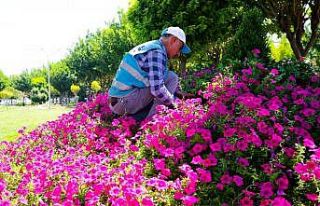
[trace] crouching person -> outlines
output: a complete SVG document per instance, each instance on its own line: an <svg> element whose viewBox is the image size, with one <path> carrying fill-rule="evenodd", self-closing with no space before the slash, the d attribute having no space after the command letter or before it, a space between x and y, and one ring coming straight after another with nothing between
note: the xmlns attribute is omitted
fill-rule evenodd
<svg viewBox="0 0 320 206"><path fill-rule="evenodd" d="M163 104L170 107L173 107L174 98L179 86L178 76L173 71L169 71L167 65L169 59L178 57L181 53L185 54L190 53L190 49L186 44L186 36L183 30L178 27L170 27L162 31L160 39L147 42L137 46L124 55L114 78L111 86L108 91L109 97L109 106L113 113L120 115L131 115L139 120L150 117L155 114L157 105Z"/></svg>

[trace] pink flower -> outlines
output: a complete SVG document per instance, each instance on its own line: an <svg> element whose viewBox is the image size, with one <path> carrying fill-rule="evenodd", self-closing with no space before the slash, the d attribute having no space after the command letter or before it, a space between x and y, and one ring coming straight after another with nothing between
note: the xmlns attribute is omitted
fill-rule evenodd
<svg viewBox="0 0 320 206"><path fill-rule="evenodd" d="M197 198L194 196L184 196L182 199L183 204L186 206L192 206L194 205L199 201L198 198Z"/></svg>
<svg viewBox="0 0 320 206"><path fill-rule="evenodd" d="M211 173L210 171L199 168L196 169L196 170L199 176L199 180L202 182L207 183L211 182L212 178L211 177Z"/></svg>
<svg viewBox="0 0 320 206"><path fill-rule="evenodd" d="M142 206L154 206L154 204L151 198L148 198L146 197L142 199Z"/></svg>
<svg viewBox="0 0 320 206"><path fill-rule="evenodd" d="M6 189L6 184L4 180L0 178L0 195L2 191Z"/></svg>
<svg viewBox="0 0 320 206"><path fill-rule="evenodd" d="M194 157L193 158L191 162L193 164L195 164L202 165L203 161L204 161L200 155L198 155Z"/></svg>
<svg viewBox="0 0 320 206"><path fill-rule="evenodd" d="M279 146L282 141L282 139L279 135L275 134L273 134L270 140L266 140L265 142L268 147L271 148L275 148Z"/></svg>
<svg viewBox="0 0 320 206"><path fill-rule="evenodd" d="M189 182L184 190L185 193L189 195L193 194L197 191L196 190L197 183L191 179L191 182Z"/></svg>
<svg viewBox="0 0 320 206"><path fill-rule="evenodd" d="M318 195L313 193L308 193L304 195L306 196L306 198L311 201L313 202L317 202L318 200Z"/></svg>
<svg viewBox="0 0 320 206"><path fill-rule="evenodd" d="M217 190L223 191L222 190L224 189L224 185L220 183L219 182L216 186Z"/></svg>
<svg viewBox="0 0 320 206"><path fill-rule="evenodd" d="M174 199L179 200L181 200L183 197L183 193L179 192L175 192L174 197Z"/></svg>
<svg viewBox="0 0 320 206"><path fill-rule="evenodd" d="M249 197L245 197L240 200L240 205L243 206L253 206L254 204L253 203L253 199L252 201Z"/></svg>
<svg viewBox="0 0 320 206"><path fill-rule="evenodd" d="M264 199L266 200L262 200L260 203L260 206L270 206L272 202L272 200L268 199Z"/></svg>
<svg viewBox="0 0 320 206"><path fill-rule="evenodd" d="M268 102L267 104L269 109L273 111L280 109L282 107L282 103L279 97L278 96L274 96L276 97L271 98Z"/></svg>
<svg viewBox="0 0 320 206"><path fill-rule="evenodd" d="M305 117L309 117L315 115L316 111L314 109L308 108L306 108L301 111L301 112Z"/></svg>
<svg viewBox="0 0 320 206"><path fill-rule="evenodd" d="M273 194L273 187L271 183L272 182L265 182L264 184L263 182L260 188L260 196L264 198L268 198L272 196Z"/></svg>
<svg viewBox="0 0 320 206"><path fill-rule="evenodd" d="M266 69L263 64L258 62L257 64L256 62L256 66L255 64L256 68L258 68L259 70L263 70L262 71L266 70Z"/></svg>
<svg viewBox="0 0 320 206"><path fill-rule="evenodd" d="M256 57L258 57L261 52L261 50L257 48L255 48L251 50L252 54Z"/></svg>
<svg viewBox="0 0 320 206"><path fill-rule="evenodd" d="M168 186L166 181L159 179L158 179L156 183L156 188L159 190L163 190L167 189Z"/></svg>
<svg viewBox="0 0 320 206"><path fill-rule="evenodd" d="M237 161L239 165L240 165L244 167L245 167L249 166L249 162L246 158L240 157Z"/></svg>
<svg viewBox="0 0 320 206"><path fill-rule="evenodd" d="M284 147L284 152L289 158L293 158L295 154L296 151L292 148L286 147L285 149Z"/></svg>
<svg viewBox="0 0 320 206"><path fill-rule="evenodd" d="M235 128L227 128L225 129L224 130L224 137L231 137L235 134L236 130Z"/></svg>
<svg viewBox="0 0 320 206"><path fill-rule="evenodd" d="M116 197L114 196L118 196L119 195L121 191L119 187L115 186L111 188L109 192L110 195Z"/></svg>
<svg viewBox="0 0 320 206"><path fill-rule="evenodd" d="M227 185L232 183L233 179L229 174L225 173L225 174L221 176L220 180L222 184L226 184Z"/></svg>
<svg viewBox="0 0 320 206"><path fill-rule="evenodd" d="M165 159L154 159L153 162L154 160L154 165L156 170L161 170L165 169L166 165L165 163Z"/></svg>
<svg viewBox="0 0 320 206"><path fill-rule="evenodd" d="M198 154L203 151L207 148L207 145L198 143L196 143L193 148L192 148L190 152L191 152L191 155L195 155Z"/></svg>
<svg viewBox="0 0 320 206"><path fill-rule="evenodd" d="M237 148L241 151L246 151L248 147L248 142L245 140L239 140L236 144Z"/></svg>
<svg viewBox="0 0 320 206"><path fill-rule="evenodd" d="M269 110L262 108L260 108L257 113L258 116L261 117L270 116L270 114Z"/></svg>
<svg viewBox="0 0 320 206"><path fill-rule="evenodd" d="M284 190L288 189L289 182L287 177L284 175L282 176L276 180L276 184L278 185L278 195L284 195Z"/></svg>
<svg viewBox="0 0 320 206"><path fill-rule="evenodd" d="M316 144L315 144L313 139L311 138L313 137L305 137L303 140L303 144L305 147L312 148L316 148Z"/></svg>
<svg viewBox="0 0 320 206"><path fill-rule="evenodd" d="M234 176L233 177L233 182L239 187L241 187L244 183L243 182L243 178L237 175L236 175Z"/></svg>
<svg viewBox="0 0 320 206"><path fill-rule="evenodd" d="M218 152L222 150L221 145L220 143L212 143L211 145L210 143L210 148L212 152Z"/></svg>
<svg viewBox="0 0 320 206"><path fill-rule="evenodd" d="M270 72L272 76L277 76L279 73L278 69L274 68L273 69L272 68Z"/></svg>
<svg viewBox="0 0 320 206"><path fill-rule="evenodd" d="M168 168L163 169L161 170L161 174L167 177L169 177L171 174L171 170Z"/></svg>
<svg viewBox="0 0 320 206"><path fill-rule="evenodd" d="M291 206L291 203L286 200L285 198L281 197L277 197L273 200L272 205L273 206Z"/></svg>

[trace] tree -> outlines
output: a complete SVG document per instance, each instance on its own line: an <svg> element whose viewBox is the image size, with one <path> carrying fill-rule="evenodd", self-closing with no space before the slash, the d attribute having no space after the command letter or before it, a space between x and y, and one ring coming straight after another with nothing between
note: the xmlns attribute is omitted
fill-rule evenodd
<svg viewBox="0 0 320 206"><path fill-rule="evenodd" d="M134 34L139 43L153 39L159 38L161 31L168 26L179 26L187 33L187 41L193 51L190 59L192 64L197 64L197 62L203 62L204 60L211 64L213 62L218 63L225 49L225 42L229 40L234 34L238 24L242 17L244 10L244 5L242 1L234 0L227 1L223 0L210 1L206 0L191 0L181 1L167 0L163 1L143 0L135 1L128 11L128 18L134 28ZM181 74L185 72L186 58L181 57L179 65Z"/></svg>
<svg viewBox="0 0 320 206"><path fill-rule="evenodd" d="M16 99L20 97L21 96L22 96L21 92L17 90L12 87L6 87L4 90L0 91L0 99Z"/></svg>
<svg viewBox="0 0 320 206"><path fill-rule="evenodd" d="M31 81L31 76L28 71L23 71L20 75L14 76L12 77L11 81L14 88L25 93L28 96L30 93L32 88Z"/></svg>
<svg viewBox="0 0 320 206"><path fill-rule="evenodd" d="M293 51L292 50L290 46L290 44L288 40L285 36L286 35L282 35L280 39L279 45L275 45L275 43L271 42L269 42L271 53L271 57L277 62L285 58L290 58L294 57Z"/></svg>
<svg viewBox="0 0 320 206"><path fill-rule="evenodd" d="M65 60L61 60L61 61L56 62L49 65L50 69L50 74L51 80L50 82L53 87L57 90L59 91L60 95L64 96L68 96L68 95L70 92L70 88L72 84L72 83L75 79L75 77L71 74L70 69L67 65L66 61Z"/></svg>
<svg viewBox="0 0 320 206"><path fill-rule="evenodd" d="M232 37L230 42L228 42L225 57L242 60L247 57L250 56L251 52L254 48L258 48L261 52L261 56L267 56L269 52L267 45L267 32L265 26L263 25L264 17L261 13L261 11L256 8L248 9L244 15L236 31L234 36Z"/></svg>
<svg viewBox="0 0 320 206"><path fill-rule="evenodd" d="M104 88L105 87L109 86L116 71L119 65L124 53L131 49L133 45L130 35L130 30L126 24L122 22L120 23L111 23L107 28L100 30L95 33L89 34L83 39L79 41L66 59L67 65L72 73L76 75L77 81L86 85L88 85L94 80L99 80Z"/></svg>
<svg viewBox="0 0 320 206"><path fill-rule="evenodd" d="M267 17L271 19L279 28L282 32L286 34L296 58L299 60L303 60L314 45L319 37L320 13L320 0L266 0L249 0L249 2L256 4L264 13ZM311 32L308 36L306 32L306 27L309 21Z"/></svg>
<svg viewBox="0 0 320 206"><path fill-rule="evenodd" d="M0 91L3 90L7 85L8 87L9 82L9 78L0 70Z"/></svg>

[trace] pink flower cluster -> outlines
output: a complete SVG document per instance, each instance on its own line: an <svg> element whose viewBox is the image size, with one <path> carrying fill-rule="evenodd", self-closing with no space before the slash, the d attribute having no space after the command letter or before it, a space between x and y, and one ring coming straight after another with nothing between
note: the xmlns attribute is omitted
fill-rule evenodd
<svg viewBox="0 0 320 206"><path fill-rule="evenodd" d="M91 101L80 104L70 113L61 116L58 120L49 122L26 134L22 130L17 142L0 142L0 205L131 205L197 205L262 205L283 206L296 204L313 205L318 204L319 192L316 186L320 184L320 157L319 142L320 120L320 87L297 85L292 76L286 84L276 81L281 72L275 68L269 70L260 63L253 67L248 67L232 78L219 75L214 78L205 90L198 92L208 101L203 105L200 99L177 101L178 108L170 109L159 105L157 114L150 120L139 125L131 118L113 118L107 103L107 95L101 94ZM253 75L262 69L268 75L261 80ZM260 51L254 50L255 55L259 55Z"/></svg>

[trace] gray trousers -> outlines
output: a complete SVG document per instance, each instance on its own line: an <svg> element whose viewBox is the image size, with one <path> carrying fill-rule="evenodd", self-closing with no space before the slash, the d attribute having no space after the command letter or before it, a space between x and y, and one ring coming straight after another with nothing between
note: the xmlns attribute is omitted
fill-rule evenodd
<svg viewBox="0 0 320 206"><path fill-rule="evenodd" d="M137 88L133 90L134 91L124 97L120 98L118 102L113 106L109 105L110 108L114 113L119 115L134 114L136 113L147 106L153 101L155 101L154 102L147 117L150 117L156 113L156 106L163 104L151 94L150 89L149 87L145 88ZM164 83L169 92L173 94L176 92L178 85L179 80L177 74L171 71L168 72L168 77L165 81Z"/></svg>

